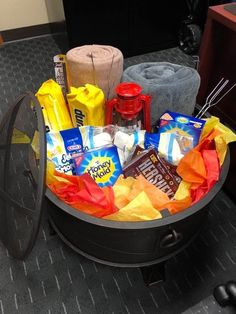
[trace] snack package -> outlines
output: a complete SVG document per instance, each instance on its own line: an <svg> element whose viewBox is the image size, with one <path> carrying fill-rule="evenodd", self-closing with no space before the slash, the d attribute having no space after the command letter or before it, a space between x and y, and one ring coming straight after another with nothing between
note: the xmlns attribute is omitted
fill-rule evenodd
<svg viewBox="0 0 236 314"><path fill-rule="evenodd" d="M106 186L110 186L114 184L122 172L122 170L117 150L116 146L110 145L111 146L106 146L86 151L73 159L75 168L76 175L80 175L84 173L88 173L94 180L98 185L102 187Z"/></svg>
<svg viewBox="0 0 236 314"><path fill-rule="evenodd" d="M160 140L160 134L158 133L151 133L147 132L145 133L144 144L144 148L147 149L151 146L152 146L158 150L158 148Z"/></svg>
<svg viewBox="0 0 236 314"><path fill-rule="evenodd" d="M51 132L46 134L47 144L47 155L48 159L52 161L55 165L55 169L59 172L63 172L67 174L74 174L73 167L73 163L71 160L72 157L75 156L83 151L82 137L78 128L70 129L58 132Z"/></svg>
<svg viewBox="0 0 236 314"><path fill-rule="evenodd" d="M129 162L123 169L123 173L126 178L130 176L135 178L141 174L143 175L145 179L157 187L163 192L167 194L171 198L173 198L176 191L178 187L178 184L171 173L170 173L153 148L151 148L142 152L136 157Z"/></svg>
<svg viewBox="0 0 236 314"><path fill-rule="evenodd" d="M165 166L168 170L173 176L177 184L180 184L182 180L182 178L178 175L177 170L177 166L175 166L168 162L163 158L160 158L161 161Z"/></svg>
<svg viewBox="0 0 236 314"><path fill-rule="evenodd" d="M89 150L91 149L109 145L112 145L114 137L115 127L114 125L108 125L103 127L85 126L79 128L83 141L83 146L84 150Z"/></svg>
<svg viewBox="0 0 236 314"><path fill-rule="evenodd" d="M180 184L181 180L182 180L180 176L177 173L177 166L175 166L170 163L163 158L160 158L160 160L172 175L173 176L175 180L177 185ZM131 157L130 160L134 159L134 158L144 152L144 149L138 145L135 148ZM149 148L151 146L150 144ZM155 148L154 146L153 148Z"/></svg>
<svg viewBox="0 0 236 314"><path fill-rule="evenodd" d="M174 165L178 165L179 161L183 158L184 155L194 147L193 142L193 138L188 136L184 136L174 133L170 133L166 132L168 133L160 133L160 139L158 147L158 152L160 156L161 156L170 163Z"/></svg>
<svg viewBox="0 0 236 314"><path fill-rule="evenodd" d="M41 86L36 94L36 96L41 106L45 122L47 132L51 131L56 132L63 130L73 128L70 116L61 88L54 80L51 79L44 82Z"/></svg>
<svg viewBox="0 0 236 314"><path fill-rule="evenodd" d="M71 87L71 90L69 94L67 94L67 98L69 105L70 112L72 120L74 127L79 127L87 125L96 126L103 126L105 122L105 98L104 94L102 90L96 86L89 84L85 84L85 86L77 88Z"/></svg>
<svg viewBox="0 0 236 314"><path fill-rule="evenodd" d="M67 75L66 56L63 54L58 54L53 57L54 66L55 76L56 81L60 86L65 99L66 101L66 95L68 92L68 86Z"/></svg>
<svg viewBox="0 0 236 314"><path fill-rule="evenodd" d="M131 156L130 157L128 161L128 162L133 159L137 156L141 154L144 150L144 148L140 147L142 146L136 145L134 148L134 149Z"/></svg>
<svg viewBox="0 0 236 314"><path fill-rule="evenodd" d="M79 128L83 140L83 144L84 150L87 150L114 144L117 148L121 165L123 165L128 159L137 145L144 148L144 138L146 131L144 130L138 130L130 131L128 128L115 126L116 125L108 125L103 127L91 126L85 126Z"/></svg>
<svg viewBox="0 0 236 314"><path fill-rule="evenodd" d="M144 147L144 138L146 131L144 130L135 130L131 132L123 128L122 128L116 132L114 136L114 145L116 145L118 149L118 152L121 164L122 165L127 161L129 157L133 152L134 149L136 145L139 145L140 147Z"/></svg>
<svg viewBox="0 0 236 314"><path fill-rule="evenodd" d="M193 137L184 135L180 135L179 133L165 132L162 133L160 128L160 133L151 133L145 132L145 138L144 145L145 149L151 147L155 148L158 152L159 156L161 156L167 161L171 164L177 166L179 162L186 153L194 147L193 141Z"/></svg>
<svg viewBox="0 0 236 314"><path fill-rule="evenodd" d="M205 124L205 120L200 119L175 112L167 111L160 117L159 128L159 133L174 133L180 136L183 136L188 138L192 138L193 147L195 147L198 143L200 138L201 132ZM190 151L191 147L189 147ZM187 150L187 145L186 148Z"/></svg>

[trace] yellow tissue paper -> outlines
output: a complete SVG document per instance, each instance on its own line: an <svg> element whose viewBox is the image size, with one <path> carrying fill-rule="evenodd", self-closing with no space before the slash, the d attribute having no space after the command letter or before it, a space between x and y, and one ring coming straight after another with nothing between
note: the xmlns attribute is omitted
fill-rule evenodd
<svg viewBox="0 0 236 314"><path fill-rule="evenodd" d="M130 200L130 201L136 197L141 191L144 191L148 197L152 204L155 209L159 210L159 211L164 209L165 204L169 202L170 200L166 193L163 192L158 188L145 179L142 175L139 175L136 179L128 196Z"/></svg>
<svg viewBox="0 0 236 314"><path fill-rule="evenodd" d="M219 118L215 117L216 116L211 116L211 118L203 119L207 121L206 122L202 131L201 134L199 142L200 142L214 129L216 125L220 123L220 122Z"/></svg>
<svg viewBox="0 0 236 314"><path fill-rule="evenodd" d="M180 183L178 188L175 194L174 199L177 200L182 200L186 198L186 197L190 197L190 191L191 183L187 182L186 183L183 179Z"/></svg>
<svg viewBox="0 0 236 314"><path fill-rule="evenodd" d="M160 212L155 209L147 196L145 192L141 192L130 203L115 213L107 216L104 216L103 219L119 221L144 221L158 219L162 218L162 216Z"/></svg>
<svg viewBox="0 0 236 314"><path fill-rule="evenodd" d="M125 206L130 202L130 192L134 183L137 180L131 177L125 178L121 174L118 179L114 185L113 188L114 193L115 197L115 204L118 209L120 209Z"/></svg>
<svg viewBox="0 0 236 314"><path fill-rule="evenodd" d="M32 138L31 146L32 148L35 153L35 158L38 159L40 158L40 145L39 136L39 132L36 130L34 133L33 140Z"/></svg>
<svg viewBox="0 0 236 314"><path fill-rule="evenodd" d="M14 144L26 144L30 143L30 139L28 135L22 131L16 128L13 129L12 139L11 143Z"/></svg>
<svg viewBox="0 0 236 314"><path fill-rule="evenodd" d="M136 179L129 177L125 178L121 175L113 187L115 198L115 203L116 207L122 210L128 206L134 200L136 200L135 204L139 208L138 202L141 202L140 208L142 208L143 216L149 216L149 212L146 212L146 201L148 198L148 204L151 203L152 207L159 212L165 209L169 210L172 215L183 210L190 206L191 202L191 198L189 194L185 193L180 197L178 199L170 200L168 196L159 189L146 180L141 174ZM145 192L145 200L139 197L141 192ZM114 216L114 220L118 217L119 221L122 216ZM115 213L118 214L119 212ZM141 211L140 216L141 218Z"/></svg>
<svg viewBox="0 0 236 314"><path fill-rule="evenodd" d="M226 155L227 149L227 145L231 142L236 141L236 134L230 129L221 123L220 122L219 118L212 116L211 118L207 119L206 118L206 123L202 132L202 133L200 141L207 137L212 130L218 131L218 132L214 138L216 149L218 156L220 164L221 166L223 163Z"/></svg>

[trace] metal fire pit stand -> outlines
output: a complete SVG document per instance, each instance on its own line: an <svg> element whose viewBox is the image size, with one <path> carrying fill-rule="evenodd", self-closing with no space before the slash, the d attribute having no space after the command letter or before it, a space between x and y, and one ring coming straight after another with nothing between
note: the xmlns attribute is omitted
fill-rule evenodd
<svg viewBox="0 0 236 314"><path fill-rule="evenodd" d="M219 181L204 198L187 210L175 215L169 215L167 210L162 213L167 216L162 219L145 222L118 222L99 219L72 208L57 198L49 189L45 189L46 161L46 138L44 121L40 105L32 92L27 92L19 98L4 116L0 126L0 237L11 256L23 260L30 252L34 245L40 225L43 207L48 211L52 235L55 231L63 241L75 251L92 260L112 266L125 267L137 267L141 270L145 284L150 285L165 279L165 262L190 244L199 232L208 213L208 205L221 188L227 175L230 161L229 152L223 165Z"/></svg>

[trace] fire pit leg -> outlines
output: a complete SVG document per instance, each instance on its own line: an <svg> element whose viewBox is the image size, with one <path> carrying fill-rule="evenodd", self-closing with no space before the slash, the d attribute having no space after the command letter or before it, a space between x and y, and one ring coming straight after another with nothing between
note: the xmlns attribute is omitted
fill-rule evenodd
<svg viewBox="0 0 236 314"><path fill-rule="evenodd" d="M56 232L53 227L49 219L48 221L49 231L49 235L52 236L56 235Z"/></svg>
<svg viewBox="0 0 236 314"><path fill-rule="evenodd" d="M140 267L140 268L143 278L144 281L147 286L150 286L160 282L165 281L165 263L167 262L161 262L161 263L149 266L144 267Z"/></svg>

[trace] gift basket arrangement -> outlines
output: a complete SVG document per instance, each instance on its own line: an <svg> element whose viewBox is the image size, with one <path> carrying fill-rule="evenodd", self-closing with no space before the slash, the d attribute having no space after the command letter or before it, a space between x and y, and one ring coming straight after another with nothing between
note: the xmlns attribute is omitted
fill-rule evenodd
<svg viewBox="0 0 236 314"><path fill-rule="evenodd" d="M69 246L90 259L110 265L135 267L152 265L166 260L188 245L198 233L207 215L207 206L221 188L227 175L229 164L228 143L236 140L236 135L219 121L218 117L200 118L194 117L195 102L200 82L200 77L195 69L165 62L142 63L130 67L123 71L123 54L116 47L96 45L87 45L72 49L65 55L54 56L55 70L55 78L50 78L41 85L35 95L28 93L16 102L2 123L1 128L3 181L1 185L1 194L4 194L5 208L1 213L4 222L8 221L8 225L2 227L2 237L6 246L10 247L10 253L14 256L22 258L30 251L37 233L42 209L47 209L52 227ZM18 193L11 191L10 171L14 176L19 171L23 178L19 185ZM22 184L26 186L26 181L33 191L31 196L23 197L21 205L16 202ZM15 221L27 221L28 234L16 227ZM9 227L16 229L11 243L6 235ZM23 160L25 154L27 162L20 166L16 156ZM22 122L26 116L30 127L22 126ZM20 237L28 239L23 241L19 242ZM21 152L14 147L21 148Z"/></svg>

